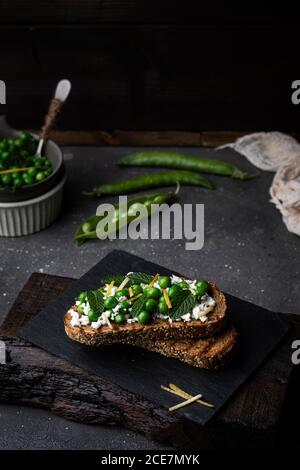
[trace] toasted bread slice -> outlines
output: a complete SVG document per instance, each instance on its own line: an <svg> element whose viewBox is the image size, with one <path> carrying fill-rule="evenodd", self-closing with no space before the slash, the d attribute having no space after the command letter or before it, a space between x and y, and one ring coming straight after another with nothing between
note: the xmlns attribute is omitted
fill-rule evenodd
<svg viewBox="0 0 300 470"><path fill-rule="evenodd" d="M98 329L95 329L90 326L71 326L71 315L67 313L64 320L66 334L73 340L91 346L99 346L120 343L135 343L135 341L152 340L186 339L203 338L212 336L218 333L223 327L227 319L226 314L226 302L224 294L212 282L210 285L210 294L216 302L214 309L209 315L207 321L194 320L189 322L177 321L170 322L166 320L156 320L149 324L145 325L138 323L128 323L121 325L111 324L111 328L105 324Z"/></svg>
<svg viewBox="0 0 300 470"><path fill-rule="evenodd" d="M144 340L132 341L131 345L141 347L150 351L159 353L164 356L177 359L190 365L195 367L207 369L217 369L224 365L232 356L235 350L238 335L234 327L230 325L221 332L215 336L208 338L189 340L158 340L154 341L148 340Z"/></svg>

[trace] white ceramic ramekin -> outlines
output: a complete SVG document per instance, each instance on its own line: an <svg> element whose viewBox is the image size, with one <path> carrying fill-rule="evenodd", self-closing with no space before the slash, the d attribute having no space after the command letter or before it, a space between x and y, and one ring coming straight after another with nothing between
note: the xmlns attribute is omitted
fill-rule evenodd
<svg viewBox="0 0 300 470"><path fill-rule="evenodd" d="M35 198L20 202L0 203L0 236L12 237L21 236L32 234L44 229L50 225L56 219L59 214L61 207L64 186L66 178L64 177L56 186L46 193Z"/></svg>

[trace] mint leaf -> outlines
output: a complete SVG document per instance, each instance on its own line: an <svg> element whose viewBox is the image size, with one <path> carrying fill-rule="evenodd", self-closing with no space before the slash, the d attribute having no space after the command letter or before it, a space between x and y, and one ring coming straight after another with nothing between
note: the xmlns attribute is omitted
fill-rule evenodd
<svg viewBox="0 0 300 470"><path fill-rule="evenodd" d="M95 294L98 308L97 306L96 314L97 312L99 315L103 312L105 308L104 303L103 293L96 291Z"/></svg>
<svg viewBox="0 0 300 470"><path fill-rule="evenodd" d="M97 291L88 291L87 294L87 299L91 309L97 314L100 315L104 310L104 300L101 293Z"/></svg>
<svg viewBox="0 0 300 470"><path fill-rule="evenodd" d="M144 295L143 295L137 299L133 304L132 309L130 313L133 318L138 316L141 311L142 311L147 300L146 296Z"/></svg>
<svg viewBox="0 0 300 470"><path fill-rule="evenodd" d="M140 283L148 284L152 281L153 277L152 275L140 272L134 272L128 275L128 276L132 285L135 284L142 284Z"/></svg>
<svg viewBox="0 0 300 470"><path fill-rule="evenodd" d="M171 302L173 307L169 312L169 314L170 318L175 319L179 318L187 313L191 312L191 311L195 305L196 301L196 297L188 290L182 290L176 295L174 297Z"/></svg>

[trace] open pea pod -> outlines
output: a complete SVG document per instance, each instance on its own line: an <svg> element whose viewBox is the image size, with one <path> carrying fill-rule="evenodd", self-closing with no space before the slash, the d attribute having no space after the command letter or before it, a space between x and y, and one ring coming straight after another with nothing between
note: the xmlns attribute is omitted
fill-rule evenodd
<svg viewBox="0 0 300 470"><path fill-rule="evenodd" d="M175 193L163 192L154 194L128 200L127 203L127 210L121 209L120 205L114 205L115 212L113 221L114 223L109 230L105 227L103 227L102 233L97 229L98 223L102 220L104 216L94 215L85 220L76 231L74 239L77 244L81 245L86 241L90 239L97 239L102 234L107 236L111 233L115 231L115 227L119 231L126 226L132 221L142 217L136 214L139 210L140 204L146 208L148 216L158 208L152 205L154 204L158 205L170 201L175 195Z"/></svg>

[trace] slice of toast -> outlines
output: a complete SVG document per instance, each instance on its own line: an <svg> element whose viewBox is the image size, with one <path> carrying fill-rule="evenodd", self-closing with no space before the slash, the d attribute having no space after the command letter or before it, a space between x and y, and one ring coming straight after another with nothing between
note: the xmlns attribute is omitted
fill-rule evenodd
<svg viewBox="0 0 300 470"><path fill-rule="evenodd" d="M153 341L160 339L166 340L173 339L189 339L210 337L218 333L223 327L227 319L226 312L226 300L224 294L217 288L215 284L209 283L210 294L214 299L216 304L213 310L209 315L207 321L195 320L189 322L179 321L174 321L171 323L167 320L157 320L145 325L138 323L128 323L121 325L111 324L111 328L107 325L103 325L99 329L95 329L90 326L72 326L71 321L71 314L67 313L64 318L65 332L71 339L90 346L99 346L120 343L133 343L136 341L148 340ZM72 309L76 309L75 305Z"/></svg>
<svg viewBox="0 0 300 470"><path fill-rule="evenodd" d="M234 327L230 324L221 332L215 336L207 338L190 340L158 340L154 341L148 340L140 340L130 343L126 343L136 346L141 347L150 351L159 353L164 356L177 359L190 365L195 367L207 369L218 369L230 360L235 351L238 335Z"/></svg>

